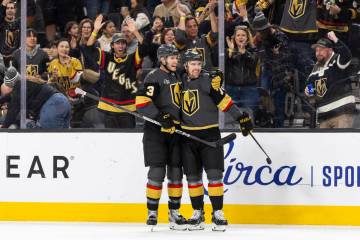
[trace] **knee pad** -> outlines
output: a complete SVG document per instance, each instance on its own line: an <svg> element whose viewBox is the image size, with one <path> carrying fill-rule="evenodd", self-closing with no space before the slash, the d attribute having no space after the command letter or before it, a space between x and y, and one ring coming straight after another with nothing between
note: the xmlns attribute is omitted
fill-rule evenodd
<svg viewBox="0 0 360 240"><path fill-rule="evenodd" d="M209 183L214 182L222 181L223 177L223 175L222 170L216 169L209 169L207 170L206 171L207 177L209 181Z"/></svg>
<svg viewBox="0 0 360 240"><path fill-rule="evenodd" d="M166 171L165 167L150 167L148 173L148 179L155 182L160 183L162 183L163 182L165 177Z"/></svg>
<svg viewBox="0 0 360 240"><path fill-rule="evenodd" d="M168 166L167 169L167 177L169 181L176 183L181 183L182 181L183 176L183 172L181 167L172 167Z"/></svg>

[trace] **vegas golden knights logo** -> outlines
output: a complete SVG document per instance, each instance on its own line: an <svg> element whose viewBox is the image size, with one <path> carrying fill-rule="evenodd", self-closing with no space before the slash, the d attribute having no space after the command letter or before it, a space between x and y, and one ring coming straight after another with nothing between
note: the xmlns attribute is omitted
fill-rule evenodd
<svg viewBox="0 0 360 240"><path fill-rule="evenodd" d="M172 100L173 104L177 106L179 109L180 107L180 103L181 99L180 95L181 97L180 85L177 83L173 84L171 84L170 87Z"/></svg>
<svg viewBox="0 0 360 240"><path fill-rule="evenodd" d="M316 94L318 97L322 97L326 94L327 90L326 82L326 78L322 78L320 79L315 81Z"/></svg>
<svg viewBox="0 0 360 240"><path fill-rule="evenodd" d="M197 112L199 109L200 108L199 103L199 95L198 90L188 90L186 91L185 91L183 96L182 103L183 112L188 115L190 116Z"/></svg>
<svg viewBox="0 0 360 240"><path fill-rule="evenodd" d="M29 64L31 65L26 65L26 71L27 75L32 76L37 76L39 72L38 69L38 65L33 65Z"/></svg>
<svg viewBox="0 0 360 240"><path fill-rule="evenodd" d="M291 17L294 18L298 18L304 15L306 6L306 4L308 0L291 0L290 3L288 11Z"/></svg>
<svg viewBox="0 0 360 240"><path fill-rule="evenodd" d="M19 30L13 31L6 30L6 36L5 41L6 45L10 48L12 48L16 47L17 41L18 43L19 34Z"/></svg>

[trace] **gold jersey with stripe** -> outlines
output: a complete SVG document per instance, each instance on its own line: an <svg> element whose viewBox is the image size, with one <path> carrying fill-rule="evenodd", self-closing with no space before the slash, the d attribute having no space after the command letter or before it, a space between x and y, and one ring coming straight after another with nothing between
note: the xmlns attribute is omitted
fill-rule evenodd
<svg viewBox="0 0 360 240"><path fill-rule="evenodd" d="M78 73L82 71L82 66L81 62L77 59L75 58L71 58L70 61L70 65L62 64L58 58L57 58L53 60L49 64L48 68L48 72L50 77L48 82L55 82L59 84L63 92L72 97L75 96L73 92L76 87L80 87L80 81L74 79L78 77Z"/></svg>

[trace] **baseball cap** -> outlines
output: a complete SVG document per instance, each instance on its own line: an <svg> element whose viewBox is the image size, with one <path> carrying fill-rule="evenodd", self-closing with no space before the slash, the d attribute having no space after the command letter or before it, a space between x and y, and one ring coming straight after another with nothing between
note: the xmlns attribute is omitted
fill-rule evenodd
<svg viewBox="0 0 360 240"><path fill-rule="evenodd" d="M115 43L120 41L124 41L126 42L127 40L124 34L122 33L117 33L112 36L112 40L111 43Z"/></svg>
<svg viewBox="0 0 360 240"><path fill-rule="evenodd" d="M333 43L330 39L324 38L320 38L322 39L319 39L316 43L311 46L314 49L318 47L327 48L333 48Z"/></svg>

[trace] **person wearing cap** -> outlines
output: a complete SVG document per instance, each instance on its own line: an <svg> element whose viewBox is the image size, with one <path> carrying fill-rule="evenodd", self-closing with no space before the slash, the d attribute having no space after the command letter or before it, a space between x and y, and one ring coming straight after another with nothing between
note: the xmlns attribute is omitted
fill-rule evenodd
<svg viewBox="0 0 360 240"><path fill-rule="evenodd" d="M252 23L252 29L257 32L254 39L255 45L258 50L261 67L260 80L260 86L266 90L269 91L273 99L275 107L274 117L274 124L277 129L283 127L285 118L285 99L287 88L287 83L286 78L288 77L288 73L292 72L294 67L292 65L288 44L288 38L280 29L274 26L270 25L263 13L259 10L256 14Z"/></svg>
<svg viewBox="0 0 360 240"><path fill-rule="evenodd" d="M353 123L353 114L355 107L355 98L352 94L351 83L347 70L350 64L352 55L348 47L336 36L334 32L329 32L326 38L319 39L312 47L315 51L317 62L307 80L306 87L304 91L305 95L315 101L317 118L321 128L351 128Z"/></svg>
<svg viewBox="0 0 360 240"><path fill-rule="evenodd" d="M135 97L138 90L138 85L136 77L137 70L140 68L142 58L145 54L145 48L143 45L143 38L137 29L134 20L130 18L124 20L130 31L137 38L139 45L135 52L131 54L127 54L128 43L124 34L120 33L115 34L112 38L111 47L111 52L105 52L94 46L96 39L98 33L103 26L103 16L99 14L94 23L94 29L90 37L84 50L88 56L94 56L91 58L96 60L101 70L104 70L104 79L102 91L100 94L101 100L98 104L98 109L104 113L104 122L105 128L135 128L135 117L119 109L105 103L110 102L115 103L131 111L136 111L135 102Z"/></svg>
<svg viewBox="0 0 360 240"><path fill-rule="evenodd" d="M184 53L184 67L186 71L182 79L181 100L181 126L182 130L192 135L207 141L216 141L220 139L219 118L219 110L230 114L232 118L240 124L240 130L244 136L248 136L253 127L251 118L247 112L242 112L233 102L231 98L222 87L222 77L202 72L202 63L203 59L200 53L195 50L189 49ZM222 146L215 148L207 146L191 139L184 138L181 145L181 150L184 169L187 178L190 198L192 206L194 210L192 215L188 221L188 226L189 230L204 230L204 188L202 180L203 171L205 171L208 179L208 194L212 207L212 222L214 231L224 231L228 223L224 216L223 207L224 195L223 182L224 160L224 150Z"/></svg>
<svg viewBox="0 0 360 240"><path fill-rule="evenodd" d="M180 96L181 80L177 73L176 74L179 53L177 48L172 44L161 44L157 50L157 58L160 63L160 67L154 70L147 75L136 97L136 103L137 111L145 116L156 120L161 123L161 127L148 122L144 123L143 147L144 151L145 166L149 167L148 174L148 181L146 191L148 214L147 225L157 225L159 202L162 190L162 185L167 172L168 184L167 186L169 199L168 205L169 209L169 215L170 229L177 230L187 230L186 221L179 211L182 194L182 180L183 174L180 147L180 136L174 133L175 129L179 128L180 118Z"/></svg>

